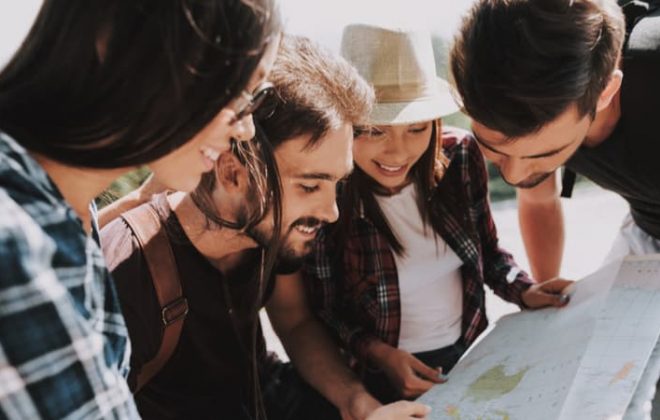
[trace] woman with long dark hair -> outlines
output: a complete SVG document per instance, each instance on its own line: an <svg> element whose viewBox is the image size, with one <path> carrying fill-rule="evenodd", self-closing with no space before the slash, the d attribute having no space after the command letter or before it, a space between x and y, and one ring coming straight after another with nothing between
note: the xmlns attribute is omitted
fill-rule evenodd
<svg viewBox="0 0 660 420"><path fill-rule="evenodd" d="M441 382L463 353L487 326L484 285L488 285L501 297L524 308L564 305L567 301L561 292L570 282L559 279L535 285L527 274L517 267L511 255L499 248L496 230L490 213L485 165L477 144L467 132L442 126L442 117L457 111L447 83L437 77L430 35L422 31L394 29L363 25L350 25L344 33L342 53L374 87L377 99L367 127L356 127L354 149L355 170L346 183L339 199L340 217L337 224L320 233L313 262L305 269L314 309L337 334L354 359L367 388L383 402L393 401L401 397L414 398Z"/></svg>
<svg viewBox="0 0 660 420"><path fill-rule="evenodd" d="M279 20L271 0L103 0L46 0L27 38L0 75L0 378L0 417L11 418L134 418L138 416L125 380L130 345L116 294L99 248L93 201L117 176L142 164L149 165L158 181L168 188L191 192L204 173L212 169L219 154L229 147L230 139L249 140L255 133L250 114L255 108L253 93L268 76L279 42Z"/></svg>

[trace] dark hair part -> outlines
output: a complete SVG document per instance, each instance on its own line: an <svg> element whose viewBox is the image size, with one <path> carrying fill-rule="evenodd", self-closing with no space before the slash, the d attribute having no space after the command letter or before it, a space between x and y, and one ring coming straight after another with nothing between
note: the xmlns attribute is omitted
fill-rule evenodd
<svg viewBox="0 0 660 420"><path fill-rule="evenodd" d="M581 117L595 113L596 104L618 63L625 35L625 23L622 12L615 0L478 0L464 19L450 54L452 76L462 99L465 112L479 123L513 138L536 132L557 117L575 103Z"/></svg>
<svg viewBox="0 0 660 420"><path fill-rule="evenodd" d="M332 129L338 128L343 122L356 125L365 123L372 107L374 96L372 88L345 59L334 54L305 37L284 35L279 52L269 79L274 84L278 94L267 100L275 103L265 104L264 108L269 108L275 110L269 115L257 116L268 138L269 143L275 148L286 141L302 135L310 135L308 147L312 147Z"/></svg>
<svg viewBox="0 0 660 420"><path fill-rule="evenodd" d="M45 0L29 35L0 75L0 126L26 148L70 165L98 168L109 168L140 165L160 158L187 142L216 116L247 84L273 34L279 31L279 17L271 0Z"/></svg>
<svg viewBox="0 0 660 420"><path fill-rule="evenodd" d="M334 233L337 244L344 244L352 228L352 222L356 211L363 211L363 215L370 220L379 232L383 235L394 252L399 255L405 254L405 249L392 230L376 199L375 194L387 194L383 187L358 167L356 167L344 186L345 190L341 196L339 221L335 226ZM434 193L435 188L446 170L448 162L442 151L442 123L439 119L432 122L432 130L429 146L411 169L410 178L417 191L417 205L425 227L429 225L438 233L440 228L433 225L431 202L430 198ZM339 251L347 248L344 246L338 246ZM355 141L361 141L357 137Z"/></svg>

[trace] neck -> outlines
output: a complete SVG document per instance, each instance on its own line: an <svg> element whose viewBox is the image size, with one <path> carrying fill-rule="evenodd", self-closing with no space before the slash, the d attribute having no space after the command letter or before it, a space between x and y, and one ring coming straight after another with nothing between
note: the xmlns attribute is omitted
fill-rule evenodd
<svg viewBox="0 0 660 420"><path fill-rule="evenodd" d="M207 219L193 201L190 195L180 192L168 195L167 199L172 209L175 213L186 235L197 250L203 255L217 268L224 271L230 268L237 262L241 252L258 246L253 240L242 232L222 227L207 228Z"/></svg>
<svg viewBox="0 0 660 420"><path fill-rule="evenodd" d="M588 147L594 147L600 144L610 136L614 130L621 116L620 97L620 89L614 97L608 106L601 111L597 113L595 118L590 127L587 133L587 136L583 144Z"/></svg>
<svg viewBox="0 0 660 420"><path fill-rule="evenodd" d="M55 184L64 198L72 208L80 219L84 229L87 233L91 232L91 215L89 211L89 206L93 200L105 190L110 184L114 180L128 170L128 168L116 169L95 169L75 167L67 165L38 154L33 154L33 156L46 172Z"/></svg>

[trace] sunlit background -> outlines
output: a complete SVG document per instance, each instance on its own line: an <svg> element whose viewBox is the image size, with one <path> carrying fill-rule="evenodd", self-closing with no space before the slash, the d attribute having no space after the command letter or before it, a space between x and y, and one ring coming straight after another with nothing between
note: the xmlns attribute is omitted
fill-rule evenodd
<svg viewBox="0 0 660 420"><path fill-rule="evenodd" d="M280 7L287 32L307 36L338 53L342 30L346 24L360 22L395 26L423 28L429 30L432 34L438 72L444 78L447 74L447 54L454 33L460 23L461 17L474 0L336 0L280 0ZM26 34L42 2L38 0L0 0L0 67L9 59ZM503 183L493 168L488 168L491 175L491 198L496 201L514 197L514 190ZM113 185L110 198L120 196L133 188L147 174L144 170L126 177ZM457 114L444 119L445 124L468 128L468 120L463 115Z"/></svg>
<svg viewBox="0 0 660 420"><path fill-rule="evenodd" d="M472 0L392 0L388 1L376 0L280 0L280 6L287 31L308 36L337 51L342 28L350 22L377 23L391 25L414 26L427 29L438 36L449 39L460 21L461 14L471 5ZM41 4L41 0L0 0L0 63L6 62L27 32Z"/></svg>

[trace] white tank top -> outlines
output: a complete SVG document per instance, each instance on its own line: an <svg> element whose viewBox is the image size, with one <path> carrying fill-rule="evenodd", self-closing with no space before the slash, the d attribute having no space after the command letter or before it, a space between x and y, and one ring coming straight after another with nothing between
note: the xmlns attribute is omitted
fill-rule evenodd
<svg viewBox="0 0 660 420"><path fill-rule="evenodd" d="M435 350L452 344L460 338L463 303L462 277L460 271L462 262L441 237L436 234L429 224L425 230L416 202L416 188L413 183L392 196L375 196L394 233L406 250L403 256L395 255L399 284L401 307L401 324L399 342L399 348L411 353Z"/></svg>

